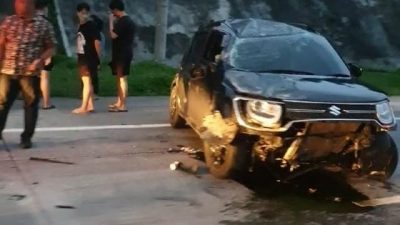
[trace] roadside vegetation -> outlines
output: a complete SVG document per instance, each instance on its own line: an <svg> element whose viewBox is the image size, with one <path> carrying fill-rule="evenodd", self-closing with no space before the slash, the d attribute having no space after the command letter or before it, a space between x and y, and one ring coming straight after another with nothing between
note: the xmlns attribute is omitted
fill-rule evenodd
<svg viewBox="0 0 400 225"><path fill-rule="evenodd" d="M146 61L135 64L131 69L131 73L129 77L129 91L131 96L160 96L169 94L170 84L177 69L151 61ZM56 56L54 61L55 65L51 75L51 80L52 96L57 97L76 97L80 96L80 83L76 67L75 59L73 59L63 56ZM108 59L101 66L99 74L100 90L99 96L116 96L116 91L115 78L111 75L111 71L108 65Z"/></svg>
<svg viewBox="0 0 400 225"><path fill-rule="evenodd" d="M367 71L369 70L365 71L360 79L362 81L370 86L382 91L391 96L398 95L400 95L400 70L388 72L382 71L381 72L377 71Z"/></svg>
<svg viewBox="0 0 400 225"><path fill-rule="evenodd" d="M177 69L151 61L146 61L135 64L132 68L131 74L129 77L129 91L131 96L164 96L169 94L170 84ZM74 59L59 55L55 59L55 67L51 77L52 81L52 96L57 97L76 97L80 96L80 85L76 68L76 63ZM370 86L383 91L389 95L400 95L400 70L391 72L384 72L370 71L366 70L360 80L364 83ZM113 96L116 94L115 81L107 64L107 59L101 66L101 69L99 74L100 84L100 96Z"/></svg>

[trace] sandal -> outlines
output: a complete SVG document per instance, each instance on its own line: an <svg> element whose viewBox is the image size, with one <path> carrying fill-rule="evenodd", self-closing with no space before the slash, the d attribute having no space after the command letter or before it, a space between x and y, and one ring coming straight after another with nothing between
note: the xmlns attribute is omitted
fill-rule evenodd
<svg viewBox="0 0 400 225"><path fill-rule="evenodd" d="M87 114L89 111L82 110L81 108L78 108L72 111L73 114L79 114L84 115L82 114Z"/></svg>
<svg viewBox="0 0 400 225"><path fill-rule="evenodd" d="M108 112L119 113L124 112L128 112L128 110L126 109L113 108L109 108Z"/></svg>
<svg viewBox="0 0 400 225"><path fill-rule="evenodd" d="M111 104L107 106L109 107L107 108L118 108L117 104Z"/></svg>
<svg viewBox="0 0 400 225"><path fill-rule="evenodd" d="M49 105L51 106L43 107L42 106L42 110L49 110L57 108L53 105Z"/></svg>

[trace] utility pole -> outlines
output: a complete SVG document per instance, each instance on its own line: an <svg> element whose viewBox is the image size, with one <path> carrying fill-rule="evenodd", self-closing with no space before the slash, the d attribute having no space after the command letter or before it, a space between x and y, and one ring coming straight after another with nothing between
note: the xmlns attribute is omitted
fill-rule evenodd
<svg viewBox="0 0 400 225"><path fill-rule="evenodd" d="M163 62L165 60L166 56L167 35L168 17L168 12L169 0L156 0L157 2L157 8L156 27L155 48L155 60L159 62Z"/></svg>
<svg viewBox="0 0 400 225"><path fill-rule="evenodd" d="M60 30L63 43L63 44L66 54L68 57L72 57L73 55L71 51L71 50L68 38L66 32L65 25L64 27L64 22L62 18L60 6L58 0L54 0L55 10L56 10L57 20Z"/></svg>

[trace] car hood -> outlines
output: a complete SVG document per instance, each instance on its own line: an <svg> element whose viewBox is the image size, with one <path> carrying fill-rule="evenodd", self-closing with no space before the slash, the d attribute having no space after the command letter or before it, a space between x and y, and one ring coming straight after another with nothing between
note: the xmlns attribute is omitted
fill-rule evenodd
<svg viewBox="0 0 400 225"><path fill-rule="evenodd" d="M353 79L331 77L310 75L291 75L264 73L255 73L230 70L225 72L225 78L224 82L233 88L238 94L263 97L263 98L272 99L302 101L325 102L352 103L365 103L378 102L387 99L386 95L358 83Z"/></svg>

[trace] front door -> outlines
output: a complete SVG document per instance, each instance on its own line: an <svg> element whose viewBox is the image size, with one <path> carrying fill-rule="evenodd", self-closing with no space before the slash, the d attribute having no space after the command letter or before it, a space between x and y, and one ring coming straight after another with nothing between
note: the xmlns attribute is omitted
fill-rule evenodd
<svg viewBox="0 0 400 225"><path fill-rule="evenodd" d="M217 31L211 31L207 36L207 41L205 42L204 49L201 53L196 61L193 65L189 75L188 88L188 112L191 124L196 128L202 127L204 117L213 113L214 108L213 96L214 92L212 82L214 74L212 68L215 63L215 59L216 55L220 53L221 49L222 38L222 34Z"/></svg>

